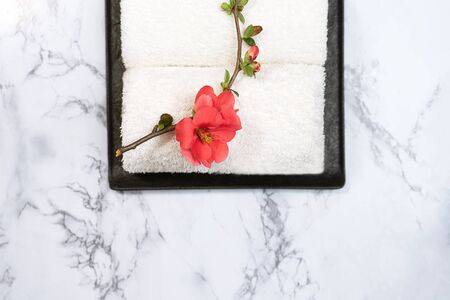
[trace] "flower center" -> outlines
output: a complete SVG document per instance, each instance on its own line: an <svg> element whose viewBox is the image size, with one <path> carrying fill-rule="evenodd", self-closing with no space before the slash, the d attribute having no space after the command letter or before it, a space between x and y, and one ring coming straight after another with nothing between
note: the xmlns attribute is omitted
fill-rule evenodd
<svg viewBox="0 0 450 300"><path fill-rule="evenodd" d="M202 143L206 144L210 144L214 141L213 140L211 133L206 129L199 128L196 132L198 137L199 137L202 142Z"/></svg>

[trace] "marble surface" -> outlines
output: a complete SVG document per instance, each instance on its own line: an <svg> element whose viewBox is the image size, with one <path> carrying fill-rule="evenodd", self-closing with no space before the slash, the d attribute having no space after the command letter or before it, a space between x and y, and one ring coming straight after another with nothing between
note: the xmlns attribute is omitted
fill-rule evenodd
<svg viewBox="0 0 450 300"><path fill-rule="evenodd" d="M346 12L345 65L347 186L340 191L281 191L277 190L152 192L118 193L108 189L107 176L105 108L104 1L80 0L2 0L0 4L0 143L3 157L0 167L0 299L248 299L385 300L406 299L411 300L450 299L450 118L450 75L449 2L445 0L404 0L390 1L348 0L345 4Z"/></svg>

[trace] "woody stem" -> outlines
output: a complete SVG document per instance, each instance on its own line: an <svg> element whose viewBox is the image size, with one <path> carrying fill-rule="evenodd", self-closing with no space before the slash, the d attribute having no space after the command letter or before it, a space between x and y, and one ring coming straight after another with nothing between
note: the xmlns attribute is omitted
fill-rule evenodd
<svg viewBox="0 0 450 300"><path fill-rule="evenodd" d="M228 88L231 88L235 81L239 72L241 71L240 65L242 54L242 47L243 41L240 27L238 14L238 12L239 14L237 2L233 9L233 14L236 28L238 45L236 61L235 69L229 83Z"/></svg>
<svg viewBox="0 0 450 300"><path fill-rule="evenodd" d="M154 138L173 131L175 130L175 124L164 129L159 131L153 130L152 132L136 141L126 146L117 149L116 152L116 157L120 157L121 156L126 152L134 149L140 145Z"/></svg>

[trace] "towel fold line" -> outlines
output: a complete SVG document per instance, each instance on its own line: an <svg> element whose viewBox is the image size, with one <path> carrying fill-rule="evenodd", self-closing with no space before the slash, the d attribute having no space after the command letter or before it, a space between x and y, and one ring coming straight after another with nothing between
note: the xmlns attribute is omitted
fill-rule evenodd
<svg viewBox="0 0 450 300"><path fill-rule="evenodd" d="M227 68L231 68L231 66L222 64L208 64L204 65L186 64L162 64L160 65L151 65L127 66L128 70L132 69L141 68L220 68L218 67ZM308 66L312 66L323 67L323 64L304 62L288 62L290 63L282 62L259 62L261 63L263 67L268 65L277 66L281 65L286 66L297 65Z"/></svg>

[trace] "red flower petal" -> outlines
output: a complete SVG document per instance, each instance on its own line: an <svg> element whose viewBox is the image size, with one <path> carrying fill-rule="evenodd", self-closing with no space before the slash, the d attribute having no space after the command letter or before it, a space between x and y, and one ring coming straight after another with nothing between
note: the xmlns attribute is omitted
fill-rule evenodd
<svg viewBox="0 0 450 300"><path fill-rule="evenodd" d="M212 150L213 153L212 156L215 162L218 163L222 162L227 158L229 151L227 144L223 142L219 141L214 141L214 142L210 144L210 146Z"/></svg>
<svg viewBox="0 0 450 300"><path fill-rule="evenodd" d="M194 166L197 166L201 163L198 161L194 158L192 153L191 150L188 150L180 149L181 154Z"/></svg>
<svg viewBox="0 0 450 300"><path fill-rule="evenodd" d="M210 86L204 86L204 87L200 89L196 96L195 100L196 102L198 98L204 95L210 96L213 99L217 97L215 94L214 89Z"/></svg>
<svg viewBox="0 0 450 300"><path fill-rule="evenodd" d="M209 159L211 160L206 160L201 162L205 167L210 168L211 168L211 167L213 160Z"/></svg>
<svg viewBox="0 0 450 300"><path fill-rule="evenodd" d="M236 131L242 129L241 123L240 119L237 114L237 111L233 109L226 109L228 110L223 110L221 111L221 115L223 119L222 126L224 126L232 129Z"/></svg>
<svg viewBox="0 0 450 300"><path fill-rule="evenodd" d="M176 124L176 140L180 142L180 147L183 149L189 149L191 148L196 136L195 133L195 127L192 119L190 118L185 118Z"/></svg>
<svg viewBox="0 0 450 300"><path fill-rule="evenodd" d="M218 108L223 109L233 109L235 104L235 99L233 94L231 91L227 90L228 91L225 91L220 94L215 102L215 106Z"/></svg>
<svg viewBox="0 0 450 300"><path fill-rule="evenodd" d="M196 127L204 128L215 127L220 123L222 118L218 112L217 108L213 107L204 107L195 113L194 117L193 122Z"/></svg>
<svg viewBox="0 0 450 300"><path fill-rule="evenodd" d="M192 153L195 160L199 161L203 164L206 161L210 160L210 159L212 155L212 151L211 147L207 144L202 143L201 141L197 139L194 143L192 147Z"/></svg>
<svg viewBox="0 0 450 300"><path fill-rule="evenodd" d="M213 129L211 129L210 132L214 140L225 142L229 142L230 141L235 137L236 133L236 131L230 128L224 127L220 127Z"/></svg>
<svg viewBox="0 0 450 300"><path fill-rule="evenodd" d="M201 108L206 107L212 107L213 105L213 99L211 96L207 95L201 95L196 99L194 109L195 112L199 111Z"/></svg>

